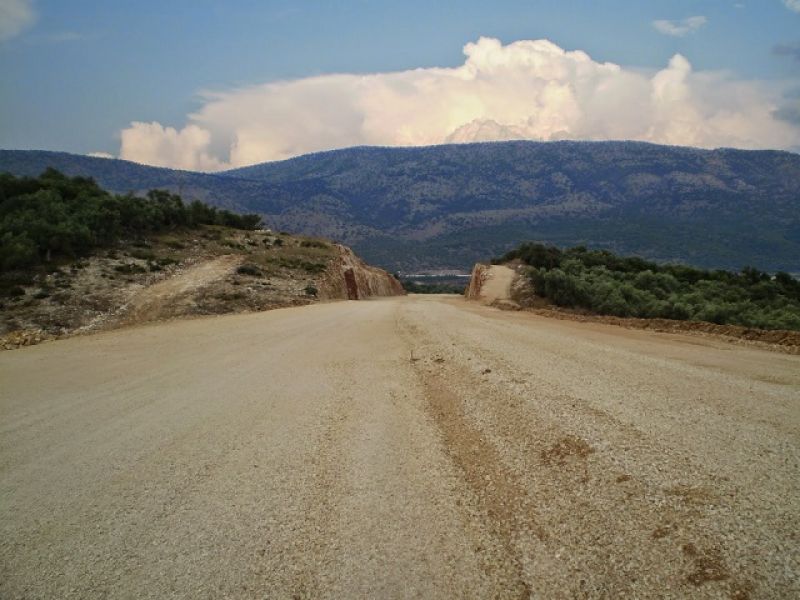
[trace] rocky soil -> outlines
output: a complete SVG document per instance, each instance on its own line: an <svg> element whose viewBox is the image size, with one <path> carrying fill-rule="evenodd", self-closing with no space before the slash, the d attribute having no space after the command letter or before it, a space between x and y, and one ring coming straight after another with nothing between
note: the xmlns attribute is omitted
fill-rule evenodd
<svg viewBox="0 0 800 600"><path fill-rule="evenodd" d="M632 598L763 599L800 597L800 358L712 339L548 318L523 311L500 311L455 297L409 296L366 302L335 302L256 313L207 317L103 332L0 354L0 595L3 599L228 598Z"/></svg>
<svg viewBox="0 0 800 600"><path fill-rule="evenodd" d="M49 273L36 274L22 289L25 293L0 299L0 349L12 349L66 336L179 317L254 311L309 304L322 300L359 299L404 293L399 282L386 272L365 264L346 247L319 239L278 234L268 231L245 231L219 227L205 227L198 230L184 231L123 242L117 247L86 258L53 266Z"/></svg>

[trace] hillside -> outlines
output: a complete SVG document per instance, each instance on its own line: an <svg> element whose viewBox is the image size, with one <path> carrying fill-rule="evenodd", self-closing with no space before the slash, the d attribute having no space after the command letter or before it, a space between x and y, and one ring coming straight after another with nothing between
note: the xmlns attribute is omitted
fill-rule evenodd
<svg viewBox="0 0 800 600"><path fill-rule="evenodd" d="M269 231L245 231L219 226L204 226L194 230L179 229L171 232L122 241L112 249L97 251L80 259L64 261L48 270L20 280L9 290L0 290L0 350L36 343L44 340L181 317L260 311L277 308L310 304L323 300L351 299L403 294L400 284L386 272L365 264L348 248L318 239L276 234Z"/></svg>
<svg viewBox="0 0 800 600"><path fill-rule="evenodd" d="M403 294L401 284L385 271L367 265L348 248L322 239L288 235L257 228L259 217L229 213L195 202L185 206L179 196L156 192L144 198L110 195L88 179L67 178L52 170L36 179L0 176L0 349L9 349L47 339L179 317L253 311L308 304L321 300L350 299Z"/></svg>
<svg viewBox="0 0 800 600"><path fill-rule="evenodd" d="M332 238L348 244L369 261L389 269L410 272L466 268L488 254L500 254L529 239L565 246L581 244L660 261L681 261L703 267L737 269L750 264L760 269L800 272L800 155L777 151L704 150L626 142L503 142L412 148L355 148L326 152L209 175L150 168L119 161L58 154L0 151L0 171L35 173L54 161L67 173L92 174L102 184L120 192L135 188L138 181L145 187L163 187L228 208L258 213L273 228Z"/></svg>
<svg viewBox="0 0 800 600"><path fill-rule="evenodd" d="M92 157L61 152L0 150L0 173L7 172L17 176L36 177L50 167L70 176L91 177L104 189L117 193L142 193L152 189L162 189L177 193L188 199L195 199L224 208L243 210L243 205L236 202L238 198L246 198L264 186L243 180L239 181L217 175L148 166L122 160Z"/></svg>

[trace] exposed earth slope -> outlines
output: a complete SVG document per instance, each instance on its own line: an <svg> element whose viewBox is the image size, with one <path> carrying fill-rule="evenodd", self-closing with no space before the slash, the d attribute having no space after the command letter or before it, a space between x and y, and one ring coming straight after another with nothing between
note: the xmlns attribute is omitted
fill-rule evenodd
<svg viewBox="0 0 800 600"><path fill-rule="evenodd" d="M263 230L246 231L217 226L204 226L196 230L178 229L167 233L123 241L113 247L76 261L65 262L47 274L41 273L14 295L0 298L0 349L9 349L53 338L178 317L252 311L313 303L319 300L357 299L404 294L402 286L395 278L383 270L367 265L348 248L319 239L285 235Z"/></svg>
<svg viewBox="0 0 800 600"><path fill-rule="evenodd" d="M468 287L465 292L466 299L480 302L487 305L492 305L498 303L511 303L512 285L516 277L516 272L511 267L504 265L487 265L479 263L473 267Z"/></svg>
<svg viewBox="0 0 800 600"><path fill-rule="evenodd" d="M414 296L365 302L344 302L167 323L63 340L0 355L0 594L3 598L329 598L338 597L523 598L603 597L788 598L800 596L800 477L800 358L708 340L549 319L521 312L503 312L459 299Z"/></svg>
<svg viewBox="0 0 800 600"><path fill-rule="evenodd" d="M405 272L451 268L468 270L476 261L501 253L528 239L568 246L582 244L662 261L675 260L706 267L738 269L748 264L764 270L800 271L800 155L776 151L704 150L627 142L504 142L411 148L353 148L327 152L210 175L146 167L127 162L43 152L0 151L0 171L33 175L52 165L69 174L93 175L105 188L122 192L162 187L229 208L261 214L272 228L331 238L350 245L370 263Z"/></svg>

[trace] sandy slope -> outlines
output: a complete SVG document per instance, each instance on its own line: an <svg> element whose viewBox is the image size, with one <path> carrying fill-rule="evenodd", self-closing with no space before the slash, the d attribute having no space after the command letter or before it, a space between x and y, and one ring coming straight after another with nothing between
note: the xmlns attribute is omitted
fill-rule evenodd
<svg viewBox="0 0 800 600"><path fill-rule="evenodd" d="M139 323L157 320L165 315L165 309L173 310L180 300L189 296L206 285L230 275L243 260L242 256L231 254L204 261L185 269L177 274L162 281L146 287L133 297L122 320L123 323Z"/></svg>
<svg viewBox="0 0 800 600"><path fill-rule="evenodd" d="M516 275L514 270L504 265L486 265L478 262L473 269L466 295L468 299L481 302L487 306L497 302L501 303L510 301L512 284Z"/></svg>
<svg viewBox="0 0 800 600"><path fill-rule="evenodd" d="M800 447L800 358L712 341L498 311L456 299L409 297L366 302L344 302L135 328L52 343L0 354L0 598L436 597L791 597L799 595Z"/></svg>

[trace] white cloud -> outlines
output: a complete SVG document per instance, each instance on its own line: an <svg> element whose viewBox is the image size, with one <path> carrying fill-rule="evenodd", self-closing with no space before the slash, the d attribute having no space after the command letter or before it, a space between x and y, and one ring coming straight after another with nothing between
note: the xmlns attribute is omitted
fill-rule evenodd
<svg viewBox="0 0 800 600"><path fill-rule="evenodd" d="M36 15L33 9L32 0L0 0L0 42L14 37L19 34L32 24L36 20Z"/></svg>
<svg viewBox="0 0 800 600"><path fill-rule="evenodd" d="M795 12L796 12L800 13L800 0L783 0L784 3L787 8Z"/></svg>
<svg viewBox="0 0 800 600"><path fill-rule="evenodd" d="M208 131L193 124L188 125L179 131L171 127L164 127L158 123L133 122L130 127L121 132L121 141L120 158L136 162L187 170L213 171L223 168L222 163L208 154L207 150L210 145L211 137Z"/></svg>
<svg viewBox="0 0 800 600"><path fill-rule="evenodd" d="M681 37L698 30L708 22L706 16L693 16L685 19L676 21L664 20L655 20L652 24L656 30L663 34L672 36Z"/></svg>
<svg viewBox="0 0 800 600"><path fill-rule="evenodd" d="M722 73L694 71L686 58L677 54L664 69L652 74L594 61L583 51L566 51L546 40L520 41L504 46L496 39L483 38L464 47L466 61L456 68L431 68L364 75L338 74L271 83L205 95L202 108L188 117L189 123L180 131L154 123L134 123L122 132L121 158L158 165L190 169L212 170L286 158L310 152L357 145L402 146L512 139L552 140L565 139L605 140L624 139L704 147L789 148L800 145L800 128L777 119L773 113L782 106L782 86L737 79Z"/></svg>
<svg viewBox="0 0 800 600"><path fill-rule="evenodd" d="M106 152L102 152L98 151L99 152L90 152L87 156L91 157L100 158L111 159L116 158L111 154Z"/></svg>

